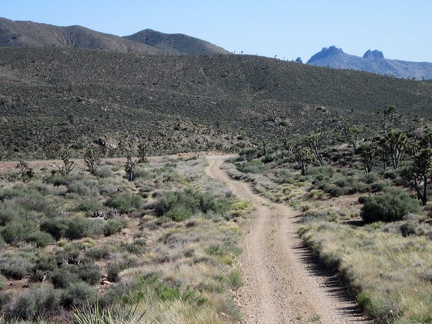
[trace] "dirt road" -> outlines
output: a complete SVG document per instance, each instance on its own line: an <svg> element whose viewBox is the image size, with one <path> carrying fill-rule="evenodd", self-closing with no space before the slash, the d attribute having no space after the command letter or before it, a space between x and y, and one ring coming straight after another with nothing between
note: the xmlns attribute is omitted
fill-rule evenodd
<svg viewBox="0 0 432 324"><path fill-rule="evenodd" d="M226 183L235 195L243 199L249 200L255 208L249 230L242 243L243 253L237 265L243 276L244 285L235 298L236 302L240 307L245 323L306 323L310 322L323 323L367 323L355 303L349 296L337 277L329 274L319 268L317 264L313 262L310 253L303 247L301 239L297 233L298 223L298 215L288 206L273 203L266 199L253 193L248 184L230 179L220 167L226 157L220 156L207 157L209 166L206 170L207 174Z"/></svg>

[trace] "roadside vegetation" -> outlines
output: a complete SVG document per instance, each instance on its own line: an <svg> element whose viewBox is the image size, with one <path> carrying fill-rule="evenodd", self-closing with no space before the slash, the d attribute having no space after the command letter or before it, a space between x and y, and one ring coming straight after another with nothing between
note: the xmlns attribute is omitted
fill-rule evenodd
<svg viewBox="0 0 432 324"><path fill-rule="evenodd" d="M248 212L249 204L238 200L221 184L204 175L205 160L194 156L189 158L173 157L160 158L155 162L136 163L132 180L122 162L99 161L97 168L87 160L91 158L89 153L85 164L77 165L67 173L61 168L46 167L28 174L21 161L18 170L0 174L0 305L2 322L13 322L142 323L209 323L236 322L241 318L229 292L243 285L239 273L233 265L236 256L241 252L237 246L241 231L239 225Z"/></svg>
<svg viewBox="0 0 432 324"><path fill-rule="evenodd" d="M432 323L431 275L432 231L432 207L430 203L432 178L430 125L424 124L409 128L411 121L405 119L395 107L387 107L368 126L352 122L355 118L349 118L338 127L321 125L306 136L289 134L285 143L278 145L263 144L244 149L239 156L230 160L223 166L231 177L250 182L255 191L276 202L285 203L302 212L302 225L299 231L305 243L325 266L338 272L341 279L349 284L361 308L378 323Z"/></svg>

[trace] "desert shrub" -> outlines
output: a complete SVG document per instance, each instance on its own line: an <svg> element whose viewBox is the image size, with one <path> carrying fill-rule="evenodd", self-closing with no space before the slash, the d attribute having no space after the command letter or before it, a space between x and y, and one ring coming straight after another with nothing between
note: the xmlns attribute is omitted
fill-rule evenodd
<svg viewBox="0 0 432 324"><path fill-rule="evenodd" d="M107 183L109 184L104 183L106 184L102 184L99 189L99 194L103 196L107 196L111 195L117 191L117 189L114 185Z"/></svg>
<svg viewBox="0 0 432 324"><path fill-rule="evenodd" d="M98 168L94 174L100 178L109 178L113 177L114 174L111 168L105 167L101 167L103 168Z"/></svg>
<svg viewBox="0 0 432 324"><path fill-rule="evenodd" d="M79 217L73 218L56 218L45 221L40 226L41 231L48 233L57 241L61 238L65 238L73 240L82 238L88 236L93 235L92 229L95 227L92 220Z"/></svg>
<svg viewBox="0 0 432 324"><path fill-rule="evenodd" d="M147 170L139 166L137 166L134 171L134 180L141 178L147 180L152 178L152 176L151 172L147 171Z"/></svg>
<svg viewBox="0 0 432 324"><path fill-rule="evenodd" d="M1 229L0 233L6 243L13 245L15 245L24 240L37 230L37 226L34 222L28 221L17 221L19 220L8 223Z"/></svg>
<svg viewBox="0 0 432 324"><path fill-rule="evenodd" d="M0 203L0 226L4 226L8 223L14 220L19 220L21 217L25 212L25 210L19 206L15 206L17 205L11 206L11 205L10 201L6 201L8 202Z"/></svg>
<svg viewBox="0 0 432 324"><path fill-rule="evenodd" d="M65 234L68 227L68 219L64 218L54 218L41 223L40 228L40 230L48 233L57 241L61 239L59 238L65 237Z"/></svg>
<svg viewBox="0 0 432 324"><path fill-rule="evenodd" d="M61 297L61 304L67 309L83 307L89 303L92 304L96 301L96 292L91 286L84 282L77 282L75 283L71 283L64 291Z"/></svg>
<svg viewBox="0 0 432 324"><path fill-rule="evenodd" d="M33 265L30 261L21 257L17 255L4 255L0 257L0 273L9 279L19 280L24 278L31 269L32 269Z"/></svg>
<svg viewBox="0 0 432 324"><path fill-rule="evenodd" d="M406 192L400 189L394 188L386 190L383 194L377 195L372 195L364 198L364 204L361 211L361 216L364 221L368 223L380 221L388 222L400 220L408 213L416 213L420 212L420 207L417 201L409 196Z"/></svg>
<svg viewBox="0 0 432 324"><path fill-rule="evenodd" d="M118 217L117 218L111 219L106 222L104 226L103 231L104 235L107 236L113 235L119 233L125 226L126 228L127 223L125 219Z"/></svg>
<svg viewBox="0 0 432 324"><path fill-rule="evenodd" d="M0 290L3 289L7 280L5 276L4 275L0 273ZM0 302L0 308L1 310L1 306L2 306Z"/></svg>
<svg viewBox="0 0 432 324"><path fill-rule="evenodd" d="M114 194L109 198L105 204L109 207L116 209L121 213L127 213L133 211L142 207L144 203L144 199L139 195L133 193L127 192L123 192L121 193L119 192Z"/></svg>
<svg viewBox="0 0 432 324"><path fill-rule="evenodd" d="M238 170L244 173L261 174L266 170L265 164L260 160L256 159L249 162L239 163L236 165Z"/></svg>
<svg viewBox="0 0 432 324"><path fill-rule="evenodd" d="M119 273L123 270L127 268L126 264L123 262L114 262L109 264L108 263L107 272L107 277L108 281L113 282L117 282L120 280Z"/></svg>
<svg viewBox="0 0 432 324"><path fill-rule="evenodd" d="M75 177L72 175L63 175L57 172L53 172L52 174L48 176L43 179L44 182L47 183L51 184L57 187L62 186L68 186Z"/></svg>
<svg viewBox="0 0 432 324"><path fill-rule="evenodd" d="M76 211L80 211L85 212L87 216L91 216L96 211L101 210L102 206L102 204L95 198L90 198L80 201L80 202L75 208L74 210Z"/></svg>
<svg viewBox="0 0 432 324"><path fill-rule="evenodd" d="M48 217L53 217L57 214L57 210L52 204L46 197L42 197L39 195L35 196L17 197L13 199L14 203L28 211L36 211L42 213Z"/></svg>
<svg viewBox="0 0 432 324"><path fill-rule="evenodd" d="M103 246L101 247L95 247L88 250L87 249L86 256L89 258L95 260L99 260L103 259L108 258L110 254L110 250L108 246Z"/></svg>
<svg viewBox="0 0 432 324"><path fill-rule="evenodd" d="M88 229L87 230L87 236L91 237L95 236L99 236L104 235L104 231L105 225L106 223L104 219L92 218L87 220Z"/></svg>
<svg viewBox="0 0 432 324"><path fill-rule="evenodd" d="M63 265L62 267L57 269L51 276L51 281L56 289L63 288L63 289L69 286L69 285L80 281L80 279L78 275L74 270L75 265Z"/></svg>
<svg viewBox="0 0 432 324"><path fill-rule="evenodd" d="M6 307L4 316L7 321L22 320L39 321L45 318L56 315L61 311L60 300L60 291L56 290L49 286L42 286L31 291L20 294L15 302Z"/></svg>
<svg viewBox="0 0 432 324"><path fill-rule="evenodd" d="M240 152L237 161L247 160L251 161L250 160L257 158L257 157L259 153L259 149L257 148L246 148Z"/></svg>
<svg viewBox="0 0 432 324"><path fill-rule="evenodd" d="M133 243L123 243L120 245L120 249L129 253L135 254L136 255L140 255L145 252L147 251L147 247L146 242L145 240L137 239L135 239Z"/></svg>
<svg viewBox="0 0 432 324"><path fill-rule="evenodd" d="M392 181L388 179L383 179L385 180L375 182L372 184L371 185L371 189L376 192L378 192L382 191L386 188L390 188L388 187L392 186Z"/></svg>
<svg viewBox="0 0 432 324"><path fill-rule="evenodd" d="M18 197L42 197L47 193L45 188L32 185L16 185L12 187L0 190L0 201L10 200L10 199Z"/></svg>
<svg viewBox="0 0 432 324"><path fill-rule="evenodd" d="M5 306L9 303L10 303L13 298L12 292L10 291L0 291L0 309L2 309L3 310L7 308Z"/></svg>
<svg viewBox="0 0 432 324"><path fill-rule="evenodd" d="M195 191L190 189L183 190L185 191L167 192L160 197L152 205L158 216L164 216L175 221L182 221L187 219L197 213L203 213L205 214L209 212L218 213L224 213L230 209L230 201L225 198L218 198L209 193Z"/></svg>
<svg viewBox="0 0 432 324"><path fill-rule="evenodd" d="M33 243L37 246L35 247L41 248L45 247L51 243L53 242L53 237L48 233L37 230L28 234L25 238L26 242Z"/></svg>
<svg viewBox="0 0 432 324"><path fill-rule="evenodd" d="M352 184L352 187L353 193L362 193L369 192L371 190L371 186L368 184L364 182L356 182Z"/></svg>
<svg viewBox="0 0 432 324"><path fill-rule="evenodd" d="M85 237L89 235L89 220L83 218L78 217L70 219L67 221L68 226L65 232L65 238L73 240L75 239L79 239Z"/></svg>
<svg viewBox="0 0 432 324"><path fill-rule="evenodd" d="M365 174L359 179L363 182L367 184L371 184L377 181L379 178L378 174L374 173L376 172L371 172L366 174Z"/></svg>
<svg viewBox="0 0 432 324"><path fill-rule="evenodd" d="M347 193L347 191L343 189L345 188L339 187L333 187L329 192L332 197L339 197Z"/></svg>
<svg viewBox="0 0 432 324"><path fill-rule="evenodd" d="M72 182L67 185L68 193L72 193L77 194L81 196L88 196L98 192L96 185L93 181L88 181L78 180Z"/></svg>
<svg viewBox="0 0 432 324"><path fill-rule="evenodd" d="M5 318L7 321L18 320L31 320L34 318L36 311L36 302L34 297L28 291L24 293L20 294L16 300L13 304L9 304L6 308L5 314Z"/></svg>
<svg viewBox="0 0 432 324"><path fill-rule="evenodd" d="M80 279L90 285L94 285L98 283L101 277L101 273L97 270L95 266L90 264L85 264L77 267L75 267L75 271L74 271Z"/></svg>
<svg viewBox="0 0 432 324"><path fill-rule="evenodd" d="M332 177L335 173L335 170L330 166L321 166L317 167L313 167L309 168L308 173L308 177L314 178L318 180L328 179Z"/></svg>

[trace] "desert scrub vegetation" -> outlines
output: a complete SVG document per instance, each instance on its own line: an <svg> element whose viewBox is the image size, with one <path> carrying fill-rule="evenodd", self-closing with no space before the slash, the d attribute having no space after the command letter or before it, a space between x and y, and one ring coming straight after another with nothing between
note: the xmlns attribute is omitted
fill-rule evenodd
<svg viewBox="0 0 432 324"><path fill-rule="evenodd" d="M255 191L277 202L285 203L302 212L300 233L308 247L317 255L323 266L337 270L341 277L351 285L352 291L363 310L377 323L423 323L432 321L430 291L432 287L430 276L430 258L432 246L431 206L430 199L431 181L431 142L430 123L422 124L398 113L396 107L386 107L367 125L362 125L354 112L330 123L317 121L309 136L290 134L288 129L279 124L286 139L282 142L259 144L244 149L240 154L225 163L224 168L231 177L250 182Z"/></svg>
<svg viewBox="0 0 432 324"><path fill-rule="evenodd" d="M189 158L163 157L137 164L132 181L128 178L121 161L108 161L99 163L95 172L88 172L88 166L78 165L67 174L48 167L37 171L31 179L5 175L0 178L0 310L2 319L8 322L69 321L84 323L90 321L145 323L237 322L241 317L229 293L243 283L233 263L240 251L237 242L241 234L240 224L250 208L248 203L237 199L220 183L207 177L204 172L205 159L194 156Z"/></svg>

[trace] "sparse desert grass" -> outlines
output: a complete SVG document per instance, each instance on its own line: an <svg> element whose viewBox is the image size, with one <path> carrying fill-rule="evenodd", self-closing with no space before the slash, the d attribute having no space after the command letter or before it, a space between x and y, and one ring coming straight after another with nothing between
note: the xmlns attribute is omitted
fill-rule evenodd
<svg viewBox="0 0 432 324"><path fill-rule="evenodd" d="M396 234L383 232L370 226L363 228L353 228L348 225L338 224L321 221L312 223L302 229L302 236L315 253L330 266L337 267L344 276L350 282L357 292L359 304L371 315L379 321L390 321L400 323L425 323L432 321L432 301L430 297L431 282L430 273L432 266L432 242L425 237L410 236L406 237Z"/></svg>
<svg viewBox="0 0 432 324"><path fill-rule="evenodd" d="M107 163L94 175L77 167L67 176L47 169L39 171L25 184L19 178L3 177L0 186L0 238L0 265L1 287L13 287L0 296L3 318L11 322L21 319L29 321L75 321L81 323L94 323L103 318L106 323L120 321L134 323L217 323L239 321L239 314L228 292L241 286L241 279L233 265L239 250L236 244L241 234L239 223L251 208L248 203L234 198L227 188L204 175L205 159L185 158L161 158L156 162L139 165L134 181L130 182L125 179L121 163ZM41 303L50 299L53 305L43 313ZM35 300L34 296L40 296L40 301Z"/></svg>

